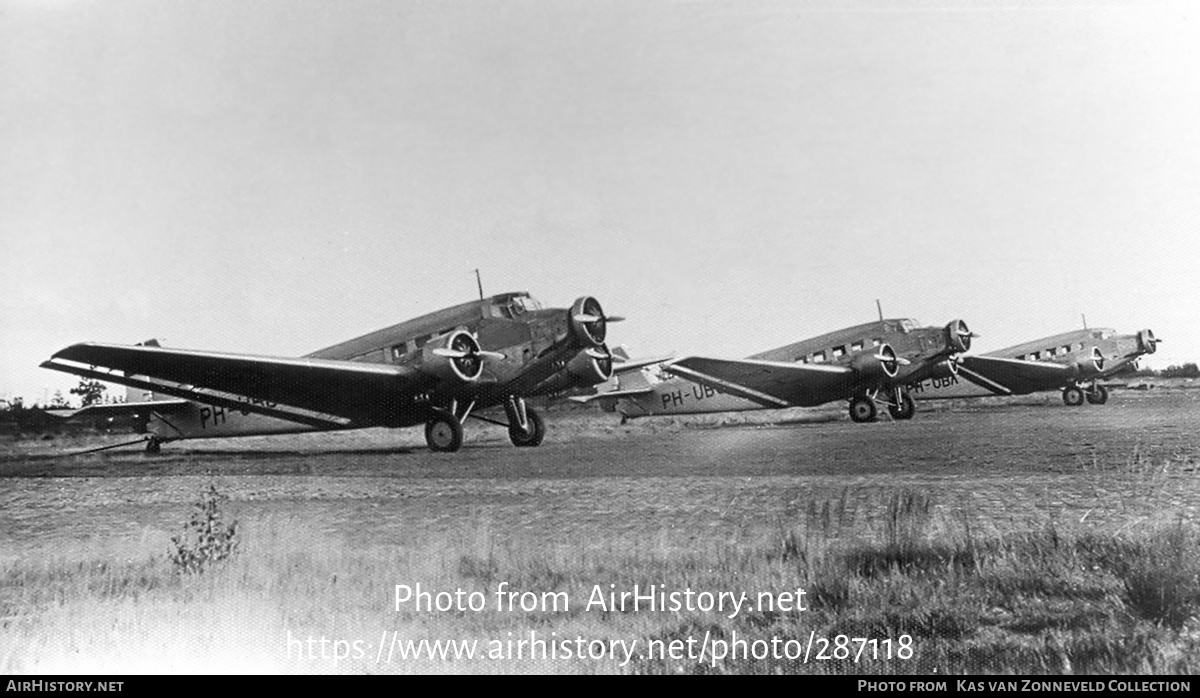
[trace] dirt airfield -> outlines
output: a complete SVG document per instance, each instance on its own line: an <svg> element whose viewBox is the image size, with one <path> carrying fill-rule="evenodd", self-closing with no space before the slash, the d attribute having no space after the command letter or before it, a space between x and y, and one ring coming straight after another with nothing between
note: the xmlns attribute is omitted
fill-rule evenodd
<svg viewBox="0 0 1200 698"><path fill-rule="evenodd" d="M129 440L128 434L10 440L0 452L0 672L13 673L940 673L1195 673L1200 654L1197 517L1200 513L1200 389L1114 390L1108 405L1066 408L1056 395L921 405L915 420L851 424L840 403L815 409L618 422L615 415L581 411L549 412L547 440L538 448L513 448L498 427L471 423L461 452L437 455L425 449L421 429L381 430L172 443L152 457L136 446L81 455L79 451ZM617 594L650 589L752 600L742 611L617 606ZM478 596L479 609L401 607L394 599L400 589ZM216 557L234 535L201 533L215 520L237 523L235 555ZM211 560L203 574L181 565L182 553ZM197 502L215 488L220 505L197 517ZM528 609L499 606L506 590L516 590ZM772 598L796 600L804 591L807 604L775 609Z"/></svg>
<svg viewBox="0 0 1200 698"><path fill-rule="evenodd" d="M138 446L72 457L72 452L129 439L129 435L17 442L0 457L0 558L111 556L125 558L164 549L187 519L189 506L211 484L227 497L225 516L239 520L247 537L264 527L284 527L297 535L358 549L414 547L424 539L469 525L497 540L575 547L636 545L650 537L668 547L701 548L708 542L727 543L790 520L810 502L844 499L865 522L879 514L880 492L911 487L928 494L942 515L971 521L978 531L1003 532L1046 526L1117 529L1180 519L1194 522L1200 512L1200 390L1162 389L1155 391L1115 390L1107 405L1066 408L1055 395L953 403L921 403L915 420L851 424L840 403L823 408L677 419L645 419L618 426L616 415L586 412L550 413L546 442L539 448L513 448L500 429L476 422L469 424L464 449L452 455L427 452L419 428L180 442L166 445L159 456L145 456Z"/></svg>

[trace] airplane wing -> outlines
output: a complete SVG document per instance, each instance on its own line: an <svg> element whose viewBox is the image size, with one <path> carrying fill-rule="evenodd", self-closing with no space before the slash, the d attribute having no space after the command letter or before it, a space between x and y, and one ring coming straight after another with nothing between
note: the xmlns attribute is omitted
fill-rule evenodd
<svg viewBox="0 0 1200 698"><path fill-rule="evenodd" d="M401 407L400 396L442 387L439 377L413 367L334 360L268 357L139 346L76 344L57 352L42 367L156 391L176 397L288 419L321 427L387 425Z"/></svg>
<svg viewBox="0 0 1200 698"><path fill-rule="evenodd" d="M617 390L606 392L602 392L589 395L577 396L572 396L567 399L584 404L598 399L609 398L613 399L623 397L629 397L649 394L653 393L653 389L648 386L643 388L622 390Z"/></svg>
<svg viewBox="0 0 1200 698"><path fill-rule="evenodd" d="M646 367L652 365L666 362L672 358L672 354L662 356L634 360L614 361L613 370L613 374L619 374Z"/></svg>
<svg viewBox="0 0 1200 698"><path fill-rule="evenodd" d="M959 359L959 375L998 395L1022 394L1064 386L1079 375L1076 365L1041 361L1032 361L984 356L966 356Z"/></svg>
<svg viewBox="0 0 1200 698"><path fill-rule="evenodd" d="M844 366L840 366L746 360L729 360L700 357L684 357L664 364L665 371L711 387L721 392L745 398L770 408L818 404L837 397L825 397L848 386L855 378L855 370Z"/></svg>

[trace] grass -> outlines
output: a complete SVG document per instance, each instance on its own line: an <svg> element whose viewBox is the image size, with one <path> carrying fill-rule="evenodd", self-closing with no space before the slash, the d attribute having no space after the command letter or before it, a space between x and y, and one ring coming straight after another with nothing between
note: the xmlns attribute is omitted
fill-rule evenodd
<svg viewBox="0 0 1200 698"><path fill-rule="evenodd" d="M385 673L403 672L552 673L1194 673L1200 670L1200 538L1190 522L1132 527L1117 531L1069 530L1050 523L1039 529L984 536L927 492L903 488L861 494L848 488L833 499L810 499L763 535L761 527L743 527L731 539L682 548L651 531L636 540L597 537L566 547L496 536L486 520L475 516L413 548L354 550L280 522L242 528L238 555L206 561L202 574L186 573L160 549L123 561L66 559L10 562L0 567L0 673L288 672ZM652 610L608 603L610 592L632 591L747 593L739 611L694 608ZM375 661L393 641L466 640L499 658ZM395 586L419 584L443 610L396 606ZM552 643L557 659L531 658L516 643L531 637ZM479 611L448 601L458 591L486 601ZM201 499L205 522L219 517L215 497ZM566 594L569 608L543 608L547 594ZM499 589L515 592L511 607L495 607ZM617 643L633 643L638 652L626 661ZM795 656L814 639L808 664ZM775 604L787 594L804 609ZM563 657L565 646L588 656Z"/></svg>

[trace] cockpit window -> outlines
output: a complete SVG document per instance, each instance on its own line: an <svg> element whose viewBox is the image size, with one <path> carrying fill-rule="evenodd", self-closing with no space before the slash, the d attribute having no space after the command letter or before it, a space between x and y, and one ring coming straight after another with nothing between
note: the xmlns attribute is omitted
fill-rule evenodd
<svg viewBox="0 0 1200 698"><path fill-rule="evenodd" d="M535 299L530 296L524 296L520 295L511 297L509 304L513 318L529 311L534 311L542 309L541 304Z"/></svg>
<svg viewBox="0 0 1200 698"><path fill-rule="evenodd" d="M918 328L919 324L916 320L912 319L903 319L901 322L901 331L907 333Z"/></svg>

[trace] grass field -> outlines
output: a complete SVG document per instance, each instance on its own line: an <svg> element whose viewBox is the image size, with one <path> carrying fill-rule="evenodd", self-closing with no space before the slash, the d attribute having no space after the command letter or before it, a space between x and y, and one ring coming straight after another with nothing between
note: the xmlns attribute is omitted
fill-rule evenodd
<svg viewBox="0 0 1200 698"><path fill-rule="evenodd" d="M615 424L595 415L557 419L543 448L513 449L487 431L475 431L459 455L422 452L415 433L330 434L302 439L172 444L158 460L122 453L69 458L40 450L4 457L0 544L0 671L8 673L240 672L263 673L1047 673L1195 673L1200 667L1200 465L1200 409L1189 390L1154 395L1118 393L1106 408L1069 410L1050 403L923 411L912 423L861 425L789 416L785 427L715 421ZM238 521L236 552L198 573L185 573L170 558L198 499L212 486L229 497L217 503L222 522ZM679 602L680 608L614 607L635 586ZM430 592L430 609L396 602L396 585L416 589ZM194 540L182 542L200 555L217 547ZM401 659L410 641L422 657Z"/></svg>

